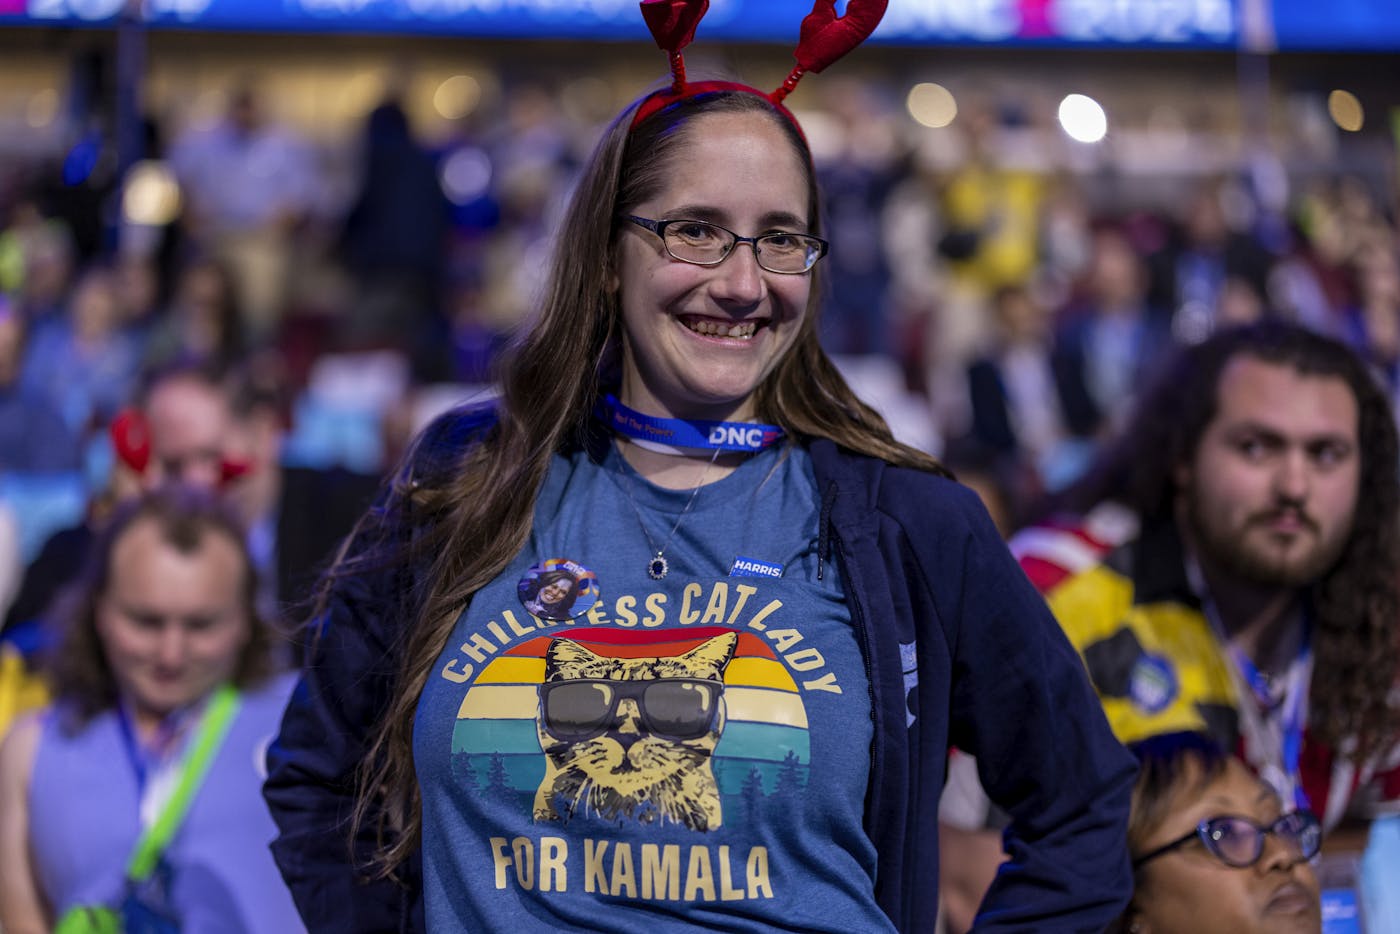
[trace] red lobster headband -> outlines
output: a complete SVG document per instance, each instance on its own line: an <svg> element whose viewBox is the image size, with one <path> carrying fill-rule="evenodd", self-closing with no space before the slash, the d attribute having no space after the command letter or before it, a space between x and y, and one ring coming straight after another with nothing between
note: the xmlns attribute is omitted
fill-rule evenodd
<svg viewBox="0 0 1400 934"><path fill-rule="evenodd" d="M799 42L794 53L797 63L779 88L768 94L750 86L726 81L687 82L681 50L692 41L697 25L709 7L709 0L640 0L640 10L659 47L668 54L673 81L671 87L652 93L639 107L631 124L633 128L663 108L682 99L715 91L738 91L765 97L802 133L795 117L782 103L805 73L821 71L864 41L874 31L884 14L889 0L849 0L845 15L838 17L835 12L835 0L815 0L813 11L802 20Z"/></svg>

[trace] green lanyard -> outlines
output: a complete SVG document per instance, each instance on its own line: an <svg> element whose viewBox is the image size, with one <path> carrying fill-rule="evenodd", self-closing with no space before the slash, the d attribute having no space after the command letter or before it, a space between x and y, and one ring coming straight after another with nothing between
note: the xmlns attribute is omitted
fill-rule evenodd
<svg viewBox="0 0 1400 934"><path fill-rule="evenodd" d="M181 764L177 786L154 822L146 828L138 839L127 868L127 877L133 882L142 882L149 878L162 854L185 818L190 806L230 728L240 705L239 691L231 685L225 683L214 692L203 715L197 732Z"/></svg>

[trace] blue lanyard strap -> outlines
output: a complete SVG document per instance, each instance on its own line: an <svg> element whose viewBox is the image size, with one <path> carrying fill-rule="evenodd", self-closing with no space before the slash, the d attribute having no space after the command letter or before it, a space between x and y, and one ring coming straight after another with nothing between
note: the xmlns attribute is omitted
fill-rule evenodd
<svg viewBox="0 0 1400 934"><path fill-rule="evenodd" d="M1287 672L1285 690L1282 697L1277 696L1266 678L1245 652L1229 640L1217 606L1209 594L1199 567L1193 559L1188 558L1187 568L1188 577L1200 601L1204 615L1244 681L1251 697L1240 697L1240 704L1255 703L1255 712L1241 712L1243 723L1256 723L1261 719L1279 715L1280 736L1279 765L1293 786L1294 805L1306 809L1309 805L1301 780L1301 750L1306 724L1307 681L1311 656L1311 617L1305 606L1302 623L1303 629L1298 656Z"/></svg>
<svg viewBox="0 0 1400 934"><path fill-rule="evenodd" d="M144 797L152 759L163 755L169 748L178 732L183 718L178 714L169 715L158 725L153 742L144 745L137 737L132 717L125 703L119 701L116 712L123 746L133 770L137 786L138 801Z"/></svg>
<svg viewBox="0 0 1400 934"><path fill-rule="evenodd" d="M1230 643L1229 650L1241 673L1244 677L1261 709L1270 713L1287 700L1287 695L1279 696L1268 678L1257 667L1244 651L1237 645ZM1298 657L1299 662L1306 662L1310 648L1310 627L1305 615L1303 626L1303 635Z"/></svg>
<svg viewBox="0 0 1400 934"><path fill-rule="evenodd" d="M1306 715L1303 700L1307 693L1298 681L1307 669L1311 649L1308 640L1308 627L1305 621L1304 638L1297 659L1289 669L1285 691L1281 697L1277 695L1252 661L1238 646L1230 645L1231 655L1248 685L1261 712L1266 716L1273 716L1281 704L1281 766L1295 785L1295 803L1300 807L1308 807L1308 802L1302 789L1300 769L1302 741L1306 725Z"/></svg>
<svg viewBox="0 0 1400 934"><path fill-rule="evenodd" d="M607 394L599 404L597 414L613 430L630 438L668 447L749 452L761 450L782 440L786 433L781 427L769 424L666 418L648 415L624 406L613 394Z"/></svg>

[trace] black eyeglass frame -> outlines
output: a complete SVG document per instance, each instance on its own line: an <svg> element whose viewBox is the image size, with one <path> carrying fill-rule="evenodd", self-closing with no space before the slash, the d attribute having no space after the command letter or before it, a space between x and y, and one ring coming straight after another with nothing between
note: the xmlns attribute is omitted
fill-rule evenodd
<svg viewBox="0 0 1400 934"><path fill-rule="evenodd" d="M829 252L830 244L827 240L809 233L787 232L773 232L751 237L742 236L716 223L686 218L651 219L624 213L618 217L650 231L659 237L668 255L680 262L707 267L717 266L729 257L740 244L747 243L753 247L757 264L766 271L782 275L801 275L810 272L820 260ZM683 223L700 224L721 231L732 237L733 241L725 252L718 259L708 262L685 258L674 253L665 237L665 231L670 225ZM816 244L816 255L803 270L778 270L765 265L760 247L762 241L779 237L796 237Z"/></svg>
<svg viewBox="0 0 1400 934"><path fill-rule="evenodd" d="M1201 820L1192 831L1133 860L1132 867L1135 871L1148 862L1177 849L1194 840L1199 840L1209 854L1230 868L1247 868L1256 864L1263 855L1265 837L1269 834L1296 841L1302 858L1306 860L1311 859L1320 851L1321 829L1319 820L1311 811L1301 809L1283 814L1267 826L1263 826L1248 818L1232 815L1221 815ZM1248 862L1233 861L1224 855L1213 836L1213 826L1224 821L1239 821L1253 828L1255 834L1254 855ZM1292 821L1302 821L1301 826L1289 838L1285 838L1278 832L1279 826Z"/></svg>

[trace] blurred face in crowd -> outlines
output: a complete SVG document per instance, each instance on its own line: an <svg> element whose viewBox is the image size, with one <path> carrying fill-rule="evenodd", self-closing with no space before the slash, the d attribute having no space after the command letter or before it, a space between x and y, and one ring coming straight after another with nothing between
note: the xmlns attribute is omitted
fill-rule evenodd
<svg viewBox="0 0 1400 934"><path fill-rule="evenodd" d="M1230 276L1223 283L1216 301L1216 312L1217 326L1223 327L1253 323L1262 319L1265 311L1262 298L1254 286L1240 277Z"/></svg>
<svg viewBox="0 0 1400 934"><path fill-rule="evenodd" d="M6 387L16 382L19 377L23 346L23 325L18 314L0 298L0 387Z"/></svg>
<svg viewBox="0 0 1400 934"><path fill-rule="evenodd" d="M22 304L30 308L45 311L59 302L70 287L73 268L72 248L67 239L48 229L43 229L27 243L24 255L25 267L22 288Z"/></svg>
<svg viewBox="0 0 1400 934"><path fill-rule="evenodd" d="M1220 193L1213 188L1206 188L1197 192L1189 202L1186 220L1187 231L1192 244L1197 247L1209 249L1218 248L1225 240L1229 232L1220 198Z"/></svg>
<svg viewBox="0 0 1400 934"><path fill-rule="evenodd" d="M210 354L218 350L225 339L225 311L230 285L225 275L218 266L210 263L196 263L185 269L179 280L173 309L181 325L181 338L186 349L197 354Z"/></svg>
<svg viewBox="0 0 1400 934"><path fill-rule="evenodd" d="M1358 260L1357 267L1361 306L1369 351L1374 359L1390 362L1400 356L1400 268L1391 249L1372 249L1365 250Z"/></svg>
<svg viewBox="0 0 1400 934"><path fill-rule="evenodd" d="M234 128L242 135L250 135L261 126L261 115L256 91L249 87L243 87L235 91L230 102L229 119Z"/></svg>
<svg viewBox="0 0 1400 934"><path fill-rule="evenodd" d="M206 529L193 550L182 550L166 540L156 519L137 519L113 546L107 585L97 604L97 632L121 695L148 724L203 698L217 685L232 678L253 626L245 600L247 568L240 545L221 530Z"/></svg>
<svg viewBox="0 0 1400 934"><path fill-rule="evenodd" d="M1144 293L1145 279L1142 263L1125 237L1116 232L1104 231L1094 237L1094 246L1089 273L1089 287L1095 298L1098 311L1105 313L1138 310Z"/></svg>
<svg viewBox="0 0 1400 934"><path fill-rule="evenodd" d="M622 399L628 405L653 414L698 418L746 418L752 415L752 394L793 345L806 312L812 274L777 274L760 269L752 245L738 245L716 266L701 266L672 259L654 232L625 223L617 247L617 274L625 335ZM808 168L772 115L753 113L713 113L695 118L686 126L665 186L630 212L644 218L707 220L747 237L782 231L808 233Z"/></svg>
<svg viewBox="0 0 1400 934"><path fill-rule="evenodd" d="M1144 934L1314 934L1321 928L1319 883L1310 865L1294 845L1268 833L1258 862L1240 869L1224 864L1196 839L1144 863L1138 872L1133 929ZM1132 851L1144 855L1189 833L1202 821L1222 816L1244 817L1263 827L1270 826L1282 813L1277 795L1232 758L1222 774L1200 789L1200 765L1190 759L1163 821Z"/></svg>
<svg viewBox="0 0 1400 934"><path fill-rule="evenodd" d="M119 311L119 320L125 323L141 321L153 313L158 299L158 277L154 264L145 258L134 256L127 256L122 258L115 272L115 293Z"/></svg>
<svg viewBox="0 0 1400 934"><path fill-rule="evenodd" d="M81 338L92 341L105 339L119 324L119 310L113 277L106 272L88 274L82 278L74 291L71 302L71 313L74 329Z"/></svg>
<svg viewBox="0 0 1400 934"><path fill-rule="evenodd" d="M997 319L1001 327L1004 340L1010 344L1039 343L1049 338L1048 316L1045 310L1030 293L1020 288L1004 290L995 300Z"/></svg>
<svg viewBox="0 0 1400 934"><path fill-rule="evenodd" d="M145 413L151 433L152 458L145 480L153 487L172 480L205 489L214 489L220 484L228 437L233 423L229 402L223 390L191 375L175 375L154 386L148 397Z"/></svg>
<svg viewBox="0 0 1400 934"><path fill-rule="evenodd" d="M1357 402L1347 383L1338 377L1303 375L1287 365L1269 363L1247 356L1237 356L1224 367L1217 390L1218 412L1203 433L1191 462L1178 467L1177 479L1183 501L1188 536L1204 564L1254 584L1295 588L1319 578L1335 563L1349 536L1357 504L1360 475Z"/></svg>
<svg viewBox="0 0 1400 934"><path fill-rule="evenodd" d="M279 461L284 431L280 416L272 404L258 404L234 417L224 450L227 466L238 471L224 487L224 500L231 504L245 523L251 525L267 517L275 509L280 493L280 472Z"/></svg>

